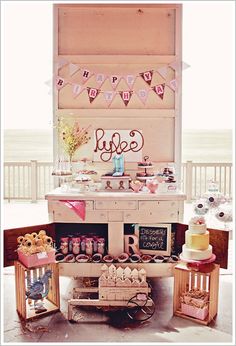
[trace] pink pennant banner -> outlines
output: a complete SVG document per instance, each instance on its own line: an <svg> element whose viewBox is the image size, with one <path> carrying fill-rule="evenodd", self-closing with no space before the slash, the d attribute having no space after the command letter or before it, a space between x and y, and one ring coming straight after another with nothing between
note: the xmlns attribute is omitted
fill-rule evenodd
<svg viewBox="0 0 236 346"><path fill-rule="evenodd" d="M165 67L161 67L157 69L157 71L160 75L162 77L165 79L166 79L168 71L168 67L164 66Z"/></svg>
<svg viewBox="0 0 236 346"><path fill-rule="evenodd" d="M116 94L114 91L105 91L104 94L104 98L108 105L109 106L110 106Z"/></svg>
<svg viewBox="0 0 236 346"><path fill-rule="evenodd" d="M93 74L92 74L90 70L86 69L83 69L82 72L82 76L83 84L87 82L89 78L91 78Z"/></svg>
<svg viewBox="0 0 236 346"><path fill-rule="evenodd" d="M132 91L120 91L119 93L126 107L129 103L132 95Z"/></svg>
<svg viewBox="0 0 236 346"><path fill-rule="evenodd" d="M80 70L79 66L76 64L70 63L69 66L69 75L71 76Z"/></svg>
<svg viewBox="0 0 236 346"><path fill-rule="evenodd" d="M118 85L120 81L121 77L122 76L116 75L112 75L110 78L110 82L113 89L117 89L116 88Z"/></svg>
<svg viewBox="0 0 236 346"><path fill-rule="evenodd" d="M93 88L88 87L87 89L90 103L92 103L98 95L100 91L99 89Z"/></svg>
<svg viewBox="0 0 236 346"><path fill-rule="evenodd" d="M74 97L77 97L83 90L82 86L78 84L74 84L76 83L72 84L72 89Z"/></svg>
<svg viewBox="0 0 236 346"><path fill-rule="evenodd" d="M77 201L71 200L60 200L60 202L64 204L66 206L74 211L83 221L85 220L86 210L86 206L85 201L81 201L75 200Z"/></svg>
<svg viewBox="0 0 236 346"><path fill-rule="evenodd" d="M134 84L136 77L133 75L127 75L125 79L128 86L128 87L132 88Z"/></svg>
<svg viewBox="0 0 236 346"><path fill-rule="evenodd" d="M140 75L143 79L148 85L151 85L152 80L153 72L151 69L150 71L148 71L140 73Z"/></svg>
<svg viewBox="0 0 236 346"><path fill-rule="evenodd" d="M96 74L96 81L99 87L101 87L104 82L105 82L106 78L104 74L98 73L100 74Z"/></svg>
<svg viewBox="0 0 236 346"><path fill-rule="evenodd" d="M173 62L169 64L169 68L170 67L176 71L179 72L186 69L190 67L191 66L186 63L182 61L173 61Z"/></svg>
<svg viewBox="0 0 236 346"><path fill-rule="evenodd" d="M178 89L178 83L176 79L172 79L174 80L169 81L169 85L172 90L175 91Z"/></svg>
<svg viewBox="0 0 236 346"><path fill-rule="evenodd" d="M144 105L145 105L148 97L149 92L150 91L145 89L141 89L136 92L136 93L139 98Z"/></svg>
<svg viewBox="0 0 236 346"><path fill-rule="evenodd" d="M165 87L165 83L157 85L152 88L157 95L163 100Z"/></svg>
<svg viewBox="0 0 236 346"><path fill-rule="evenodd" d="M58 70L69 63L68 62L66 59L62 58L58 60L57 64L57 68Z"/></svg>
<svg viewBox="0 0 236 346"><path fill-rule="evenodd" d="M64 78L58 76L57 78L56 76L56 83L55 81L56 85L57 90L58 90L62 89L65 85L66 83Z"/></svg>

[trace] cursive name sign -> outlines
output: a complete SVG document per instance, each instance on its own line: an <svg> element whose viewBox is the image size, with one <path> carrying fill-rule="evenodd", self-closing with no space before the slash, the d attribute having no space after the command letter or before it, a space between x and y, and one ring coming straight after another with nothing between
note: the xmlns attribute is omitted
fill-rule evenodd
<svg viewBox="0 0 236 346"><path fill-rule="evenodd" d="M144 139L142 134L140 130L105 130L101 128L97 128L94 133L95 146L94 151L94 161L102 161L107 162L111 160L114 155L124 154L126 162L136 162L142 160L142 149L144 145Z"/></svg>

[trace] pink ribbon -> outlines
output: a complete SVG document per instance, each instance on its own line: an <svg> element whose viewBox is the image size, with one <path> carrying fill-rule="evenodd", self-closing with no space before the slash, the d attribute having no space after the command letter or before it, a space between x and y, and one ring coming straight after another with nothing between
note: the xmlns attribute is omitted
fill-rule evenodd
<svg viewBox="0 0 236 346"><path fill-rule="evenodd" d="M60 200L64 205L71 209L84 221L85 219L85 205L86 207L85 201L81 201L65 200Z"/></svg>

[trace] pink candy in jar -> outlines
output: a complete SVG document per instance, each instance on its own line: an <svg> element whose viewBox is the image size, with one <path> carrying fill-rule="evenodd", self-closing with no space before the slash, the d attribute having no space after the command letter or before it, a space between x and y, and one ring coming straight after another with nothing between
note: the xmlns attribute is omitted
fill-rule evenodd
<svg viewBox="0 0 236 346"><path fill-rule="evenodd" d="M103 238L98 238L97 243L97 252L103 255L104 255L105 251L105 239Z"/></svg>
<svg viewBox="0 0 236 346"><path fill-rule="evenodd" d="M67 237L62 237L60 241L60 247L62 254L67 255L69 250L69 238Z"/></svg>
<svg viewBox="0 0 236 346"><path fill-rule="evenodd" d="M85 251L87 255L92 255L93 253L93 238L86 238L85 243Z"/></svg>
<svg viewBox="0 0 236 346"><path fill-rule="evenodd" d="M73 237L72 240L72 251L74 255L78 255L80 252L80 237Z"/></svg>

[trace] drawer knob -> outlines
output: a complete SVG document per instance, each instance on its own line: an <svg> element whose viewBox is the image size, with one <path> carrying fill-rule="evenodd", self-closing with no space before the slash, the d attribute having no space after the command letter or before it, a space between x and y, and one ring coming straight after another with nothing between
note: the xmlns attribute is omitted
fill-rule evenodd
<svg viewBox="0 0 236 346"><path fill-rule="evenodd" d="M170 216L173 217L174 217L174 213L171 213Z"/></svg>
<svg viewBox="0 0 236 346"><path fill-rule="evenodd" d="M130 214L126 214L126 217L130 217Z"/></svg>

